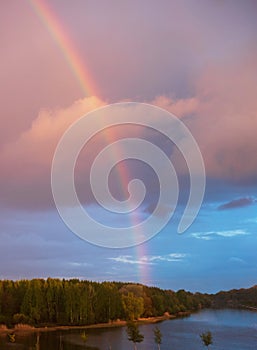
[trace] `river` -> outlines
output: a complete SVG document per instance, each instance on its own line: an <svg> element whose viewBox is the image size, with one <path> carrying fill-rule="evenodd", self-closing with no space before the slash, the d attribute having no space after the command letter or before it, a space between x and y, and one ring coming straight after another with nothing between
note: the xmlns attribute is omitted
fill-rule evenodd
<svg viewBox="0 0 257 350"><path fill-rule="evenodd" d="M202 343L199 334L206 331L211 330L213 337L213 343L209 348L215 350L244 350L257 349L257 312L245 310L204 310L188 317L161 322L157 324L163 335L162 339L161 350L187 350L206 349ZM9 343L5 336L0 335L0 349L53 350L80 350L84 349L93 350L126 350L133 349L133 344L127 340L127 336L125 327L113 328L91 329L85 330L89 337L85 345L81 336L82 331L78 330L66 331L54 331L38 333L31 333L25 334L17 333L15 343ZM143 350L158 349L154 341L153 330L156 324L146 324L140 326L140 330L144 335L144 341L138 345L138 350Z"/></svg>

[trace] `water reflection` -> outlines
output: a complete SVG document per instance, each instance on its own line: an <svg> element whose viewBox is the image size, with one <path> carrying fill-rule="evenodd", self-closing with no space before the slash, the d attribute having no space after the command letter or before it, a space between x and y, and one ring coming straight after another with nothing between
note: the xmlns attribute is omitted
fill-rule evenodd
<svg viewBox="0 0 257 350"><path fill-rule="evenodd" d="M163 335L162 350L168 350L172 349L179 350L193 350L203 348L199 334L210 329L213 335L214 342L210 349L215 350L225 349L228 350L251 350L256 348L257 338L257 313L249 311L227 310L206 310L186 318L167 321L157 324ZM15 335L15 343L10 342L8 334L0 333L0 349L49 350L80 350L84 349L91 350L129 350L134 347L127 339L126 331L124 327L118 328L110 328L79 330L56 331L34 332L36 333L17 332ZM139 344L138 350L147 350L156 348L153 331L156 325L154 324L140 325L140 331L145 337L143 342Z"/></svg>

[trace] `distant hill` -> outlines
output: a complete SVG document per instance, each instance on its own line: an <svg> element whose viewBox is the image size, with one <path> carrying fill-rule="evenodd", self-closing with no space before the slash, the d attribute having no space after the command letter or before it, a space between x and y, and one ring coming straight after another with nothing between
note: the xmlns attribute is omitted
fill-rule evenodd
<svg viewBox="0 0 257 350"><path fill-rule="evenodd" d="M214 295L210 295L211 299L211 307L216 308L223 308L227 307L232 308L246 308L250 309L257 310L257 285L247 289L235 289L228 291L221 291Z"/></svg>

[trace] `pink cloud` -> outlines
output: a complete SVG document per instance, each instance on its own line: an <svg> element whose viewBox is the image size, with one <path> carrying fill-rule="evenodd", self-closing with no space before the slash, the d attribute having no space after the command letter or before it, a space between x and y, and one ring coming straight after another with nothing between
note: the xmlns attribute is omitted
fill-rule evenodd
<svg viewBox="0 0 257 350"><path fill-rule="evenodd" d="M190 123L193 133L195 134L200 146L205 160L207 172L210 176L219 177L237 181L257 178L257 141L256 137L257 123L257 102L256 98L257 88L257 53L253 51L252 56L245 56L233 64L229 63L210 68L203 75L198 84L198 97L199 101L198 110L195 117Z"/></svg>
<svg viewBox="0 0 257 350"><path fill-rule="evenodd" d="M198 110L199 106L199 101L196 97L181 99L171 99L166 96L159 96L150 102L152 103L152 104L160 107L166 110L167 110L176 116L180 118L181 117L189 116L193 114Z"/></svg>
<svg viewBox="0 0 257 350"><path fill-rule="evenodd" d="M256 53L252 56L244 56L232 65L230 62L213 67L209 67L202 75L196 84L196 92L194 97L183 99L172 99L166 96L159 96L149 102L171 112L184 120L199 144L205 163L208 176L220 179L227 179L233 181L249 181L257 178L257 141L256 137L257 123L257 102L256 98L257 66ZM93 96L73 102L69 107L52 110L43 110L33 122L28 130L24 132L13 142L6 143L0 152L2 168L1 175L1 181L4 185L1 191L2 200L9 204L22 203L26 200L31 204L35 202L35 198L39 205L52 199L50 187L50 171L53 154L58 141L63 133L74 121L88 112L106 103L100 99ZM98 151L108 142L98 137L93 144L93 153L86 153L87 164L83 163L78 169L84 177L88 175L88 165ZM125 137L129 135L130 130L123 128L117 133L117 137ZM135 128L133 137L145 135L143 129ZM176 155L171 159L176 159Z"/></svg>
<svg viewBox="0 0 257 350"><path fill-rule="evenodd" d="M257 90L257 55L256 51L250 50L250 52L234 60L234 62L222 62L218 65L211 65L205 70L196 83L195 96L191 98L174 101L165 97L159 97L153 102L182 118L191 131L198 143L204 159L207 175L214 178L240 182L256 181L257 177L257 140L256 136L257 124L257 102L256 98ZM173 157L178 162L179 166L183 172L187 172L184 162L181 162L176 151Z"/></svg>
<svg viewBox="0 0 257 350"><path fill-rule="evenodd" d="M16 141L5 144L0 153L2 166L1 177L1 181L4 185L1 192L1 196L5 203L11 205L22 203L26 206L26 202L33 203L36 205L43 206L48 203L39 203L42 201L51 202L50 181L50 174L51 164L55 149L60 138L65 131L74 121L83 116L90 111L103 105L105 103L96 97L89 97L74 102L71 106L61 109L61 108L51 111L41 111L28 130L20 135Z"/></svg>

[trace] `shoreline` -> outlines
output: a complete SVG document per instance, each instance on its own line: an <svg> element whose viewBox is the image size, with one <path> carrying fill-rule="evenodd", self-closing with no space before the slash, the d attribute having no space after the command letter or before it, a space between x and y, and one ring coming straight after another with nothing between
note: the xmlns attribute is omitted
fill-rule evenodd
<svg viewBox="0 0 257 350"><path fill-rule="evenodd" d="M13 328L6 328L3 324L2 328L0 324L0 334L17 333L41 332L64 331L82 329L80 330L91 329L111 328L118 327L124 327L128 323L124 320L118 320L107 323L102 323L87 325L73 326L71 325L55 326L35 327L27 325L18 325ZM161 322L167 320L175 319L181 317L189 316L192 313L188 312L184 312L177 315L167 315L152 317L144 318L140 318L134 322L140 324L149 324Z"/></svg>

